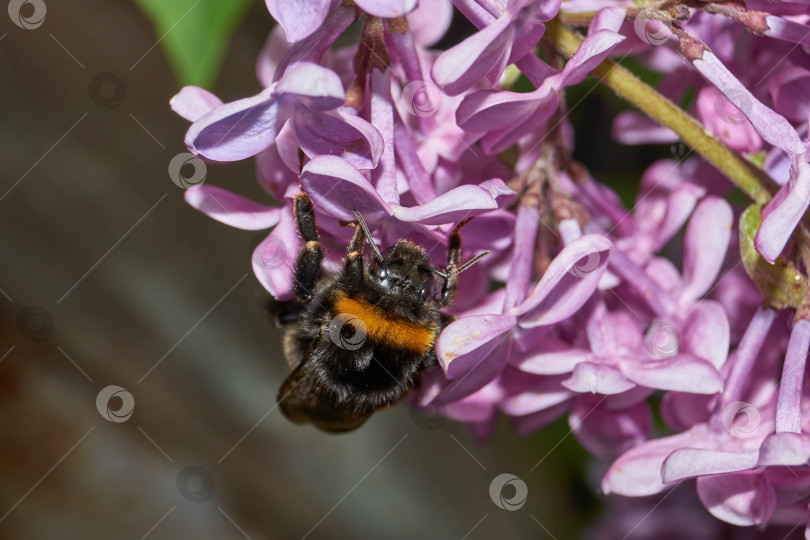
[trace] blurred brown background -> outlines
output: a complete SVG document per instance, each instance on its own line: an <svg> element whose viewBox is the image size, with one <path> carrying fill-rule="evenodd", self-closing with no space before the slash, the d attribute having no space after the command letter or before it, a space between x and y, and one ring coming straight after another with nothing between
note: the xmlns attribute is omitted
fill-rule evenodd
<svg viewBox="0 0 810 540"><path fill-rule="evenodd" d="M249 253L261 234L230 229L189 208L166 172L171 158L182 151L186 122L170 112L168 101L178 88L149 21L129 1L47 1L46 21L37 29L24 30L0 13L0 243L4 260L0 272L0 438L0 537L13 539L72 538L414 538L550 537L535 519L558 538L570 537L584 524L570 511L587 490L569 481L565 453L582 452L569 439L532 473L528 470L566 434L565 426L533 443L516 439L504 424L494 442L481 446L462 426L449 422L428 428L404 406L376 415L357 433L335 437L287 423L274 408L276 391L286 374L276 329L262 314L267 295L252 275ZM214 91L227 101L258 92L253 63L272 24L263 2L255 2L236 34ZM528 505L516 513L499 509L489 498L489 481L502 472L514 473L529 485ZM261 198L250 162L208 168L207 182ZM110 384L120 386L134 398L133 416L121 423L106 421L95 407L98 393ZM99 96L90 83L103 72L107 75ZM122 407L121 393L110 401L112 411Z"/></svg>

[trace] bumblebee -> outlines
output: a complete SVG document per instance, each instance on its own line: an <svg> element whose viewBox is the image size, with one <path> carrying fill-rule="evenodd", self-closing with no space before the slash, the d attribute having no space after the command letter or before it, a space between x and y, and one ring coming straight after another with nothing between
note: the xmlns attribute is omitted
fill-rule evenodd
<svg viewBox="0 0 810 540"><path fill-rule="evenodd" d="M322 248L310 198L304 193L294 199L294 214L298 230L305 243L298 255L294 271L296 300L292 310L278 314L278 322L289 325L284 337L285 356L292 371L281 387L277 399L283 413L290 421L301 424L310 423L328 432L351 432L365 422L375 410L386 408L403 398L417 383L421 372L436 362L434 344L440 332L450 319L439 310L452 304L459 274L490 252L484 252L462 265L460 229L470 220L460 222L450 234L446 270L432 269L426 250L409 239L401 239L383 253L377 247L361 214L355 211L357 223L339 274L321 277ZM368 262L363 255L367 240L375 256ZM435 277L443 281L439 292Z"/></svg>

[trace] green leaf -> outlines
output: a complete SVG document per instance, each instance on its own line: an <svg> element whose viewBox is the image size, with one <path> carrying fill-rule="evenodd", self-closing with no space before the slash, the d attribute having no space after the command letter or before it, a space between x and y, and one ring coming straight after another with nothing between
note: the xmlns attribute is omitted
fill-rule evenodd
<svg viewBox="0 0 810 540"><path fill-rule="evenodd" d="M761 222L761 206L757 204L752 204L742 214L739 221L741 259L748 275L757 285L763 293L766 302L776 309L793 308L799 308L802 304L807 286L807 278L790 262L779 258L774 265L768 263L755 249L754 239Z"/></svg>
<svg viewBox="0 0 810 540"><path fill-rule="evenodd" d="M227 50L229 40L237 25L245 14L251 0L135 0L153 23L156 35L172 66L176 79L180 85L210 86L214 80Z"/></svg>

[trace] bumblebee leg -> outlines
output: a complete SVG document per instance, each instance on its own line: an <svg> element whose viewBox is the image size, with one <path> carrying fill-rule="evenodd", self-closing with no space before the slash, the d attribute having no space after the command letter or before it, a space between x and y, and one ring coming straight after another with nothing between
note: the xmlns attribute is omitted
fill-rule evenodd
<svg viewBox="0 0 810 540"><path fill-rule="evenodd" d="M364 267L363 254L366 236L362 227L358 224L355 229L355 231L351 241L347 247L347 254L344 265L344 274L351 285L358 287L362 287L364 280Z"/></svg>
<svg viewBox="0 0 810 540"><path fill-rule="evenodd" d="M323 256L320 239L310 198L305 194L299 194L294 201L294 210L297 227L305 245L298 254L295 269L295 289L296 295L301 301L308 302L311 298L314 287L317 282Z"/></svg>
<svg viewBox="0 0 810 540"><path fill-rule="evenodd" d="M448 260L446 271L447 277L444 282L442 289L442 294L439 303L440 307L445 307L451 304L454 298L457 286L461 253L461 239L460 230L473 218L469 218L458 223L454 228L449 236L449 240L447 256Z"/></svg>

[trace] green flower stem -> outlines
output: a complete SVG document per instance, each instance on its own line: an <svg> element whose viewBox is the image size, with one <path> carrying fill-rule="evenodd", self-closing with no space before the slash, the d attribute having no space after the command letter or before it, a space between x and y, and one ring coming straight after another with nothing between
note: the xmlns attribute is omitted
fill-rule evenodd
<svg viewBox="0 0 810 540"><path fill-rule="evenodd" d="M623 67L610 60L605 60L593 70L593 74L600 82L613 89L618 95L634 105L651 118L670 128L679 135L683 141L718 169L755 202L759 204L766 204L779 186L762 170L731 149L707 130L701 123ZM543 39L547 41L562 56L569 58L577 51L583 40L577 33L563 26L556 19L548 22Z"/></svg>

